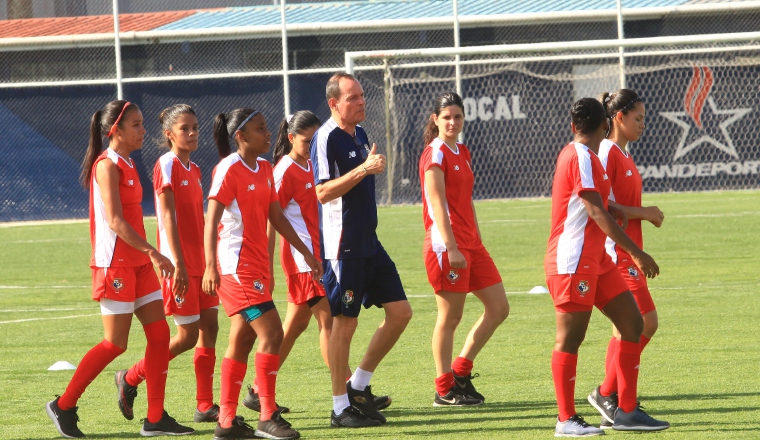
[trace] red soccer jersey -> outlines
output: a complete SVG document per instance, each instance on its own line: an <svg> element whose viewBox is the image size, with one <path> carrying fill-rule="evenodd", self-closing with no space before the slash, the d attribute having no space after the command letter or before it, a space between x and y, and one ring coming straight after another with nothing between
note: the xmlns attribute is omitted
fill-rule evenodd
<svg viewBox="0 0 760 440"><path fill-rule="evenodd" d="M221 160L214 170L209 197L223 204L225 208L218 228L219 236L217 251L218 264L222 275L238 274L266 278L270 276L268 251L267 224L270 204L277 201L277 195L273 183L272 166L264 159L258 158L255 169L251 169L236 152Z"/></svg>
<svg viewBox="0 0 760 440"><path fill-rule="evenodd" d="M117 166L119 175L119 195L123 218L142 238L146 238L141 205L142 197L142 189L137 171L132 160L123 158L109 147L98 157L93 165L90 186L89 208L92 255L90 264L91 268L126 267L134 267L152 263L150 257L118 238L114 231L110 229L106 215L101 190L96 177L96 170L98 163L102 160L110 160Z"/></svg>
<svg viewBox="0 0 760 440"><path fill-rule="evenodd" d="M425 172L435 166L441 168L444 174L446 202L446 208L448 216L458 248L465 249L475 249L481 246L482 242L477 231L474 212L472 208L472 194L474 182L474 175L472 171L470 152L464 144L457 143L457 152L453 151L442 139L436 138L424 149L419 162L419 171L422 190L423 218L426 233L423 251L445 252L446 248L435 220L433 211L425 184Z"/></svg>
<svg viewBox="0 0 760 440"><path fill-rule="evenodd" d="M611 182L611 190L609 200L614 201L623 206L641 207L642 187L642 178L630 153L624 151L611 140L606 139L600 144L599 157ZM634 241L639 248L643 249L643 239L641 219L629 219L628 226L625 230L626 234ZM623 260L631 261L630 256L612 240L607 238L606 243L607 251L615 262Z"/></svg>
<svg viewBox="0 0 760 440"><path fill-rule="evenodd" d="M600 193L606 209L610 188L610 183L599 158L585 145L571 142L560 152L557 162L552 191L552 226L545 261L546 275L569 274L600 274L614 267L604 248L606 236L595 222L589 218L583 202L579 195L582 191L592 191Z"/></svg>
<svg viewBox="0 0 760 440"><path fill-rule="evenodd" d="M173 152L168 152L159 158L155 165L153 173L153 179L157 224L157 238L158 250L176 265L176 262L170 248L166 227L163 221L163 214L159 200L159 195L167 189L173 190L175 203L175 215L179 236L180 245L188 276L203 276L205 269L205 263L203 237L204 222L203 197L200 168L192 161L187 169Z"/></svg>
<svg viewBox="0 0 760 440"><path fill-rule="evenodd" d="M283 156L274 168L273 175L279 202L285 216L291 224L303 242L318 259L320 246L319 237L319 219L316 192L314 186L314 177L310 159L308 163L308 168L303 168L288 156ZM288 241L282 238L281 245L281 264L285 274L290 275L305 272L311 272L311 268L306 263L302 254L295 249Z"/></svg>

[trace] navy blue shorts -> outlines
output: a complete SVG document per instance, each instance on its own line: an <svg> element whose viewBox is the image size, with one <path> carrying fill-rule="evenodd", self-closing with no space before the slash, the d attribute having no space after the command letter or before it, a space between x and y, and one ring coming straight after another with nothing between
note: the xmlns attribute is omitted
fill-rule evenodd
<svg viewBox="0 0 760 440"><path fill-rule="evenodd" d="M372 306L381 307L385 303L393 302L407 299L398 273L395 265L381 245L375 255L364 258L356 258L337 260L323 260L324 273L323 280L332 315L337 316L358 317L362 304L366 309Z"/></svg>

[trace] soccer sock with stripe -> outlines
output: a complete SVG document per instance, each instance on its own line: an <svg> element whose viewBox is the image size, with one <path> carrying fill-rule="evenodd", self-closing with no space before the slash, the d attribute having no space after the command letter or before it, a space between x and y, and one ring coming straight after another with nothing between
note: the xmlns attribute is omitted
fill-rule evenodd
<svg viewBox="0 0 760 440"><path fill-rule="evenodd" d="M226 428L230 428L235 417L241 388L247 369L247 364L225 357L222 361L221 366L220 412L218 421L221 427Z"/></svg>
<svg viewBox="0 0 760 440"><path fill-rule="evenodd" d="M276 380L279 367L280 356L275 354L261 353L257 352L255 356L255 364L256 376L259 386L258 392L261 405L260 420L266 421L271 419L272 414L277 410L275 399Z"/></svg>
<svg viewBox="0 0 760 440"><path fill-rule="evenodd" d="M197 409L201 412L208 411L213 405L213 383L215 364L216 359L214 347L196 347L193 360L196 378L196 391Z"/></svg>
<svg viewBox="0 0 760 440"><path fill-rule="evenodd" d="M73 408L90 383L97 377L108 364L125 351L125 350L104 339L88 351L79 364L63 395L59 398L58 405L61 410L68 410Z"/></svg>
<svg viewBox="0 0 760 440"><path fill-rule="evenodd" d="M619 400L618 406L625 412L630 412L636 409L637 399L637 383L639 371L641 348L641 344L627 341L621 340L617 352L618 401Z"/></svg>
<svg viewBox="0 0 760 440"><path fill-rule="evenodd" d="M460 356L453 361L451 367L454 375L462 377L463 376L470 376L471 372L473 368L473 361Z"/></svg>
<svg viewBox="0 0 760 440"><path fill-rule="evenodd" d="M559 413L559 421L563 422L576 414L574 399L574 392L575 386L578 355L564 352L553 351L551 365L555 391L556 395Z"/></svg>
<svg viewBox="0 0 760 440"><path fill-rule="evenodd" d="M617 369L615 361L614 361L619 342L618 339L613 336L610 340L608 346L605 361L605 376L604 380L600 386L600 394L603 396L610 396L612 393L617 392L618 385L617 380Z"/></svg>
<svg viewBox="0 0 760 440"><path fill-rule="evenodd" d="M147 418L149 422L155 423L161 420L164 410L165 388L168 373L170 332L168 325L165 319L161 319L144 326L144 329L147 341L144 360L145 375L147 388L147 401L148 405Z"/></svg>
<svg viewBox="0 0 760 440"><path fill-rule="evenodd" d="M448 372L443 374L435 379L436 392L437 392L439 396L445 396L455 385L455 381L452 372Z"/></svg>

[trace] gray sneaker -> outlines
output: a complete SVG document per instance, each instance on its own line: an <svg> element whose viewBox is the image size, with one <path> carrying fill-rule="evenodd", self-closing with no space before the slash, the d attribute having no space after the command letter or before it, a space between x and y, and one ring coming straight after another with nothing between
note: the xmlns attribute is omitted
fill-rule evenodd
<svg viewBox="0 0 760 440"><path fill-rule="evenodd" d="M613 393L609 396L603 396L600 392L600 387L596 387L587 397L588 402L601 414L604 419L611 423L614 423L615 411L618 405L617 393Z"/></svg>
<svg viewBox="0 0 760 440"><path fill-rule="evenodd" d="M599 427L604 430L611 429L612 429L613 423L608 421L603 417L602 416Z"/></svg>
<svg viewBox="0 0 760 440"><path fill-rule="evenodd" d="M636 409L630 412L626 412L619 408L616 410L612 428L615 430L626 431L657 431L666 429L670 427L668 422L657 420L650 416L642 410L640 405L637 405Z"/></svg>
<svg viewBox="0 0 760 440"><path fill-rule="evenodd" d="M554 437L577 437L590 436L605 435L605 432L601 429L591 426L585 422L581 416L576 414L564 422L557 421Z"/></svg>

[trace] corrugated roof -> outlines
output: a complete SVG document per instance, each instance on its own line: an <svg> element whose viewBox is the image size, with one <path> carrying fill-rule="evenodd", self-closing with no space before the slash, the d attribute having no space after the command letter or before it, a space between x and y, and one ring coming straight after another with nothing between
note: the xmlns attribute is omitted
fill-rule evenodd
<svg viewBox="0 0 760 440"><path fill-rule="evenodd" d="M380 0L376 1L356 2L305 3L288 5L286 9L286 22L291 23L307 23L340 22L397 19L446 17L451 15L452 5L451 0ZM616 9L616 0L599 0L592 2L585 0L499 0L459 0L458 5L460 15L472 16L504 14L611 9ZM275 25L280 23L280 10L278 6L256 6L223 9L217 11L199 12L186 18L162 26L158 30L180 30L262 25ZM624 0L625 8L634 8L681 5L689 0Z"/></svg>
<svg viewBox="0 0 760 440"><path fill-rule="evenodd" d="M0 38L87 34L106 33L112 33L114 28L112 15L101 15L99 16L63 17L53 18L43 18L0 20ZM173 11L169 12L125 14L119 14L120 31L140 31L151 30L182 19L194 14L199 11Z"/></svg>

